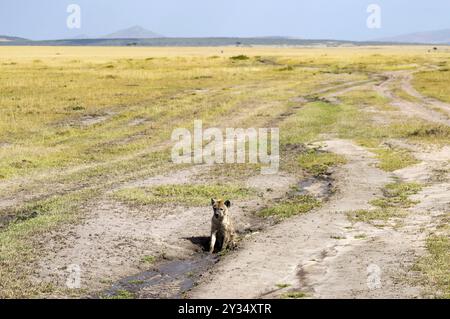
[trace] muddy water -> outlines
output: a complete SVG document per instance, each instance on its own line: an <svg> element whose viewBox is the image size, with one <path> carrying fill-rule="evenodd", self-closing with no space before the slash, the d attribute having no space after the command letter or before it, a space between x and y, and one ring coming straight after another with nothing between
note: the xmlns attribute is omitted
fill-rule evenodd
<svg viewBox="0 0 450 319"><path fill-rule="evenodd" d="M152 269L129 277L124 278L113 284L111 288L104 292L101 297L109 298L121 295L121 292L126 291L132 294L134 298L143 298L147 299L158 298L165 298L169 299L178 298L183 298L185 292L194 287L200 276L213 266L219 260L218 256L212 255L207 253L203 253L195 256L194 258L186 260L176 260L164 262Z"/></svg>
<svg viewBox="0 0 450 319"><path fill-rule="evenodd" d="M212 255L207 253L209 238L205 237L199 238L190 238L192 242L201 247L200 252L196 253L189 259L184 259L165 261L160 263L148 270L128 277L123 278L114 283L106 290L96 297L106 298L123 297L127 297L147 299L155 299L162 298L173 299L184 298L188 291L194 288L204 274L208 273L221 258L217 255ZM329 175L328 176L314 177L302 180L298 184L298 195L310 195L322 200L327 200L333 192L332 179ZM272 225L266 220L260 220L255 214L255 224L244 230L238 231L239 236L243 238L256 231L263 231Z"/></svg>
<svg viewBox="0 0 450 319"><path fill-rule="evenodd" d="M319 177L312 177L302 180L298 185L298 190L297 195L309 195L313 196L318 199L322 200L326 200L331 196L334 191L333 184L333 179L328 176L323 176Z"/></svg>

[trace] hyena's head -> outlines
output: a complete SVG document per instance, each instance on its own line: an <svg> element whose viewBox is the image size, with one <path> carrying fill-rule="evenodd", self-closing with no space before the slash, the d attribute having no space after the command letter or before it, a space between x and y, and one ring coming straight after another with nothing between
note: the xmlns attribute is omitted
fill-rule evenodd
<svg viewBox="0 0 450 319"><path fill-rule="evenodd" d="M217 199L211 199L211 202L214 214L213 217L219 220L222 220L227 213L228 215L228 209L231 205L231 203L229 200Z"/></svg>

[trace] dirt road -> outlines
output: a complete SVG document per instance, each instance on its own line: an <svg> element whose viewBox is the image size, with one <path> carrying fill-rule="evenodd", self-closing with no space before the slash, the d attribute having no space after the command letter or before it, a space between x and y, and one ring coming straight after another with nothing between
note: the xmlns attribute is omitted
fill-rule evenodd
<svg viewBox="0 0 450 319"><path fill-rule="evenodd" d="M284 172L269 177L254 175L243 182L259 191L259 196L234 203L232 212L242 239L238 249L218 259L210 257L203 251L208 242L210 222L210 210L201 207L153 206L131 208L111 198L110 193L84 207L83 221L43 236L41 240L43 253L33 275L36 281L45 281L64 288L69 264L78 264L82 269L82 286L86 287L89 295L113 294L124 287L132 290L135 297L244 298L278 298L289 292L301 292L311 298L419 298L423 296L421 287L416 285L411 267L424 250L425 229L434 227L434 218L450 207L448 175L438 181L434 177L436 170L448 169L450 151L448 147L440 149L422 149L409 144L420 163L410 167L390 173L378 169L374 154L350 140L330 138L318 145L322 150L345 156L347 163L333 170L332 177L336 191L320 208L275 224L254 215L266 203L282 197L301 181L298 176ZM415 197L420 203L408 209L408 215L401 220L391 220L385 227L361 222L350 222L347 212L371 208L370 201L380 196L382 187L395 180L421 182L426 185ZM447 104L422 96L410 86L411 73L403 71L382 74L388 78L373 88L388 99L400 112L444 125L450 125L448 117L432 108L436 107L446 112L450 109ZM197 166L166 174L126 183L118 187L148 186L199 183L209 167ZM418 99L417 103L400 99L392 91L393 83L400 83L404 91ZM354 86L371 86L366 80L339 87L347 92ZM156 264L150 267L144 260L149 256L156 256ZM125 284L132 280L141 282L131 288ZM333 97L340 96L335 91Z"/></svg>

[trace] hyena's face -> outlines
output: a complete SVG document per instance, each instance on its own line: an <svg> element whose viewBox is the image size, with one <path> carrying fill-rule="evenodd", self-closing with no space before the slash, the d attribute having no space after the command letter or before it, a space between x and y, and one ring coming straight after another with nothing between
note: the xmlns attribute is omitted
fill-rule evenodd
<svg viewBox="0 0 450 319"><path fill-rule="evenodd" d="M225 200L220 199L216 200L217 199L211 199L211 203L213 208L214 215L213 216L215 219L222 220L224 217L228 212L228 208L229 208L231 204L229 200L223 201Z"/></svg>

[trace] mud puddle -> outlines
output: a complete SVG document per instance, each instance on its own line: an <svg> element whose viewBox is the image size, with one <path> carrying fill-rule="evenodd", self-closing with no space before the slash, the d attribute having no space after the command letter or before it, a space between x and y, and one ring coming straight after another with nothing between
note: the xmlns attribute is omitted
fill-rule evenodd
<svg viewBox="0 0 450 319"><path fill-rule="evenodd" d="M330 176L322 176L320 177L311 177L303 180L298 183L298 190L296 195L309 195L321 200L326 200L334 193L333 180Z"/></svg>
<svg viewBox="0 0 450 319"><path fill-rule="evenodd" d="M0 230L6 229L9 225L15 223L19 222L23 222L33 218L35 218L40 214L36 211L11 211L11 210L4 212L0 210Z"/></svg>
<svg viewBox="0 0 450 319"><path fill-rule="evenodd" d="M160 298L173 299L179 299L184 297L184 294L195 286L201 276L219 261L219 256L206 253L202 253L190 259L184 260L173 260L165 262L150 270L131 276L122 279L112 285L111 288L102 293L100 297L107 298L116 298L127 297L147 299L156 299Z"/></svg>

